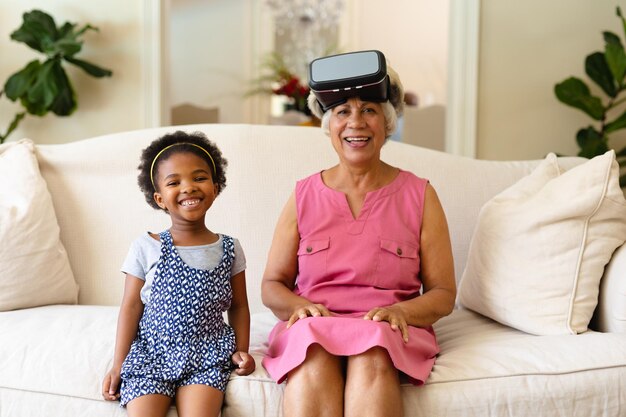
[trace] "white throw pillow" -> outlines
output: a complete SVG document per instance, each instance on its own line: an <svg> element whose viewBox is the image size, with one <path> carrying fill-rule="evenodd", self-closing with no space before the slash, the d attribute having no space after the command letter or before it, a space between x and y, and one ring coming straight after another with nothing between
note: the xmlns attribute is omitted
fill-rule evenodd
<svg viewBox="0 0 626 417"><path fill-rule="evenodd" d="M23 140L0 146L0 311L4 311L53 304L73 304L77 302L78 289L71 270L66 252L59 239L60 232L50 195L45 182L40 174L32 140Z"/></svg>
<svg viewBox="0 0 626 417"><path fill-rule="evenodd" d="M556 155L551 154L529 175L488 201L481 210L470 246L468 260L459 288L459 303L465 307L514 328L537 335L574 334L586 331L597 303L600 281L605 267L615 249L626 240L626 201L618 182L619 170L614 151L609 151L565 172L559 167Z"/></svg>

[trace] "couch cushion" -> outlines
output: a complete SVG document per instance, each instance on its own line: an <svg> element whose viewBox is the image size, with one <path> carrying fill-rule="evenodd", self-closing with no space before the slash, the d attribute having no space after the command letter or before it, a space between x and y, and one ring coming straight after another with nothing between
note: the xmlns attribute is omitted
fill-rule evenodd
<svg viewBox="0 0 626 417"><path fill-rule="evenodd" d="M402 393L406 415L414 417L438 416L457 417L478 417L510 415L553 415L578 417L599 416L620 416L626 413L626 390L622 389L626 381L626 334L606 334L590 332L580 335L535 336L502 325L468 310L455 310L451 315L440 320L434 326L441 349L430 377L423 386L402 385ZM285 384L276 385L263 368L259 366L250 377L232 376L227 389L223 417L263 416L282 416L282 397ZM254 314L252 320L251 350L258 364L267 350L267 336L277 320L270 313ZM575 400L584 397L584 402Z"/></svg>
<svg viewBox="0 0 626 417"><path fill-rule="evenodd" d="M68 305L55 305L0 313L0 416L43 416L54 417L81 416L127 416L126 411L120 408L119 402L106 402L101 395L102 380L112 364L118 313L119 307ZM172 406L167 417L176 417L176 411Z"/></svg>
<svg viewBox="0 0 626 417"><path fill-rule="evenodd" d="M98 400L101 399L101 382L112 363L118 307L56 305L0 313L0 388L6 388Z"/></svg>
<svg viewBox="0 0 626 417"><path fill-rule="evenodd" d="M0 228L0 306L1 311L61 303L76 303L78 291L68 260L67 254L59 238L59 228L49 192L39 170L32 141L24 140L0 146Z"/></svg>
<svg viewBox="0 0 626 417"><path fill-rule="evenodd" d="M418 416L478 417L508 415L619 416L626 412L626 334L606 334L590 332L580 335L534 336L507 327L467 310L457 310L434 325L441 348L431 376L423 387L403 386L403 398L407 415ZM50 406L45 414L52 417L83 414L70 412L78 407L95 411L84 415L121 415L118 402L105 402L100 395L102 378L111 365L113 353L118 308L95 306L49 306L0 313L0 414L9 409L16 413L6 415L37 416L45 403ZM276 320L271 313L253 314L251 330L251 351L258 363L253 375L242 377L233 375L226 391L223 417L280 416L284 384L278 385L272 381L260 363L267 349L267 337ZM585 400L578 402L574 400L583 393ZM169 415L176 416L173 408Z"/></svg>
<svg viewBox="0 0 626 417"><path fill-rule="evenodd" d="M577 333L586 331L597 303L600 282L604 269L614 250L626 240L626 201L619 185L619 171L614 152L610 151L568 171L563 173L554 154L549 155L532 173L490 200L481 210L470 248L467 265L459 289L459 301L464 306L509 326L537 335Z"/></svg>

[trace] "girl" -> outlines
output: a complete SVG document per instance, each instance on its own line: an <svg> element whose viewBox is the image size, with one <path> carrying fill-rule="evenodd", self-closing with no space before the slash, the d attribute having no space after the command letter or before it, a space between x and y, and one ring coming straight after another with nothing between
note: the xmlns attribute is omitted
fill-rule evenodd
<svg viewBox="0 0 626 417"><path fill-rule="evenodd" d="M126 274L124 294L120 310L113 366L104 378L102 393L106 400L121 399L121 405L127 407L129 416L165 416L174 397L179 416L219 416L223 395L231 371L235 366L237 375L248 375L255 370L255 361L248 353L250 319L245 284L245 257L237 239L211 232L205 225L206 213L226 183L224 170L227 164L219 149L202 134L178 131L157 139L142 152L138 182L148 204L169 214L172 223L170 229L157 234L145 233L134 241L121 270ZM222 313L227 310L229 325L224 322Z"/></svg>

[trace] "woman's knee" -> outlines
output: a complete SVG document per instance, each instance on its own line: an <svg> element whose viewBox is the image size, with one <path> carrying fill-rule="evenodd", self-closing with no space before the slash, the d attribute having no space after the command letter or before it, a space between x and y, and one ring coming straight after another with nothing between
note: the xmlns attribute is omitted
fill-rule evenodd
<svg viewBox="0 0 626 417"><path fill-rule="evenodd" d="M296 368L289 373L288 380L293 379L296 375L300 378L304 378L315 381L323 381L329 378L338 378L343 379L342 359L341 358L331 354L318 344L313 344L308 348L305 360Z"/></svg>
<svg viewBox="0 0 626 417"><path fill-rule="evenodd" d="M352 356L348 358L347 367L347 373L348 377L355 377L359 376L373 381L375 378L394 379L399 379L398 372L393 363L386 349L379 347L374 347L361 354Z"/></svg>

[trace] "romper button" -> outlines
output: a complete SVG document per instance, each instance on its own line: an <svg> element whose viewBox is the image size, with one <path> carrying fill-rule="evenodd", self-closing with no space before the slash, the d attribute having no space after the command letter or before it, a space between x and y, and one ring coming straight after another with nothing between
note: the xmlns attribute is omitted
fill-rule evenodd
<svg viewBox="0 0 626 417"><path fill-rule="evenodd" d="M312 252L312 248L313 247L309 246L306 248L306 252L308 253L311 253Z"/></svg>
<svg viewBox="0 0 626 417"><path fill-rule="evenodd" d="M398 247L396 252L397 254L397 255L401 256L402 254L403 253L401 248L399 247Z"/></svg>

